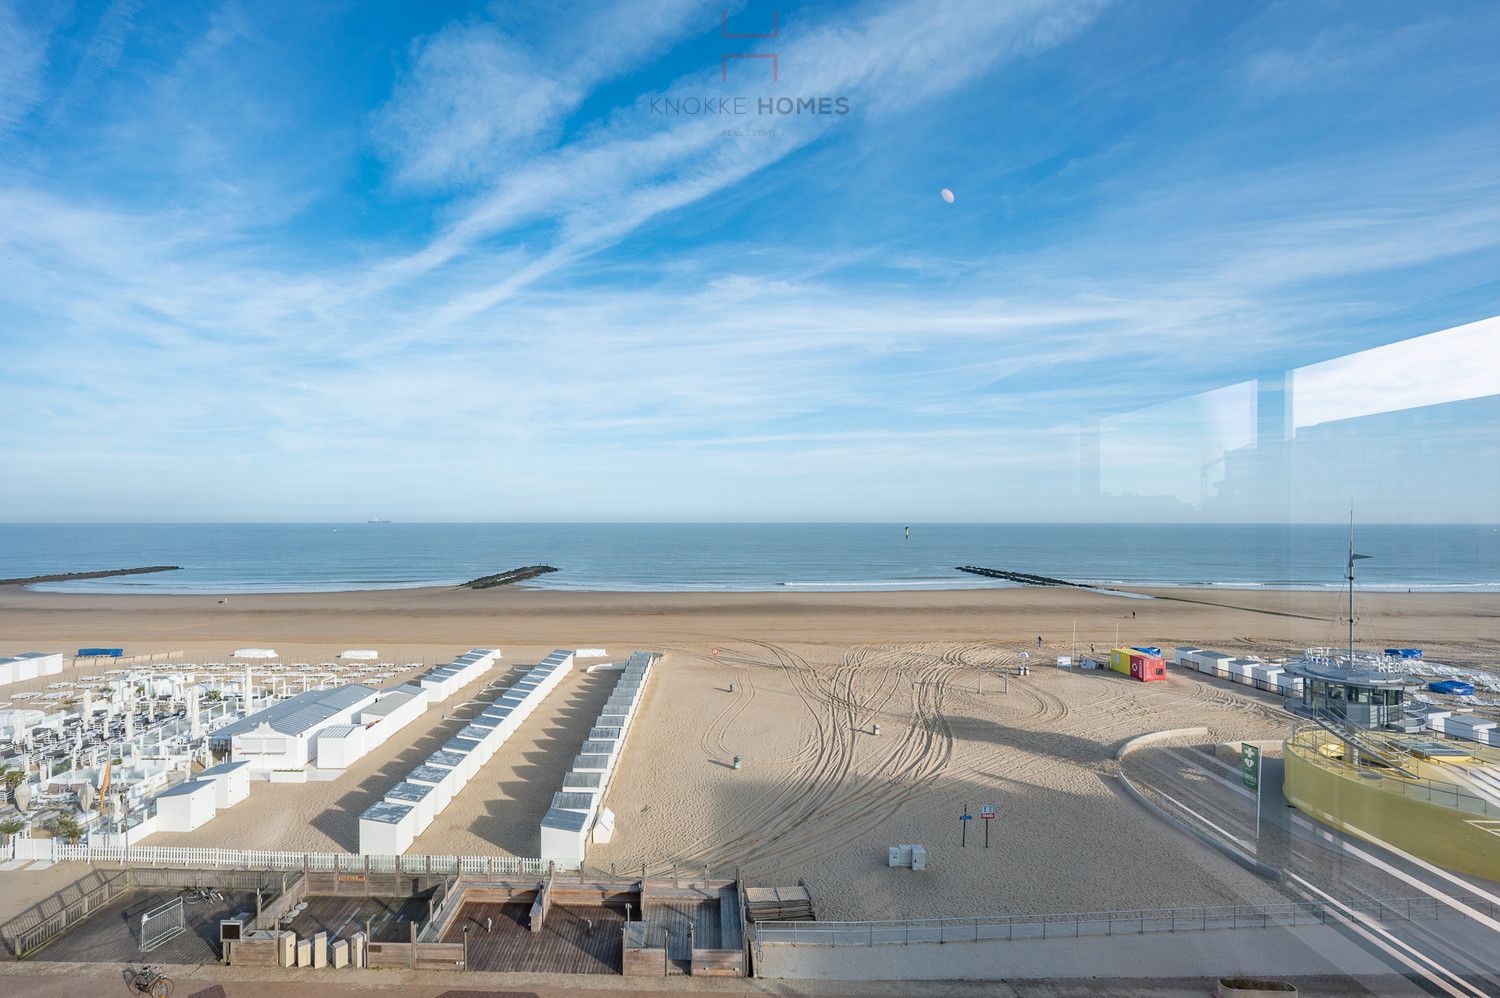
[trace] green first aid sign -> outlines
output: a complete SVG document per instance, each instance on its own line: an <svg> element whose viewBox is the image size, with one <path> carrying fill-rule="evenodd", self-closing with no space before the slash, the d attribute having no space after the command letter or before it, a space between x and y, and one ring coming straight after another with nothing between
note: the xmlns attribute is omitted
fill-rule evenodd
<svg viewBox="0 0 1500 998"><path fill-rule="evenodd" d="M1243 784L1249 789L1258 791L1260 776L1260 759L1261 753L1259 748L1248 743L1242 743L1241 754L1241 775Z"/></svg>

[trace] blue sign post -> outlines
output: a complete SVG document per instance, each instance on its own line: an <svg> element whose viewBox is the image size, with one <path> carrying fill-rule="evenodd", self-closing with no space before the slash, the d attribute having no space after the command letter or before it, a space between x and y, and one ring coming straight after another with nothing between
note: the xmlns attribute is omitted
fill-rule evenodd
<svg viewBox="0 0 1500 998"><path fill-rule="evenodd" d="M973 815L968 812L966 803L962 809L960 817L962 830L961 837L961 847L966 847L966 835L968 823L973 819Z"/></svg>

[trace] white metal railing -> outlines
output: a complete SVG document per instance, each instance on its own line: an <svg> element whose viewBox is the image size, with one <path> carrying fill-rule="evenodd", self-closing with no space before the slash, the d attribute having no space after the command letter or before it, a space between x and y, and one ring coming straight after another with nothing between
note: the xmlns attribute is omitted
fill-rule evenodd
<svg viewBox="0 0 1500 998"><path fill-rule="evenodd" d="M1493 819L1500 816L1500 805L1458 784L1415 776L1403 775L1370 767L1357 767L1341 758L1335 759L1323 754L1320 747L1350 741L1369 756L1376 756L1377 752L1367 747L1369 739L1344 738L1322 729L1310 729L1296 734L1287 741L1287 749L1309 763L1346 779L1371 782L1384 791Z"/></svg>
<svg viewBox="0 0 1500 998"><path fill-rule="evenodd" d="M548 863L538 858L493 856L366 855L354 853L308 852L232 849L182 846L101 846L85 844L68 844L53 838L48 858L54 861L78 861L95 864L309 871L314 872L391 872L446 875L469 874L504 875L545 875Z"/></svg>
<svg viewBox="0 0 1500 998"><path fill-rule="evenodd" d="M1223 929L1269 928L1324 923L1337 918L1339 909L1365 912L1382 921L1461 917L1431 897L1341 902L1337 906L1319 903L1301 903L1007 916L985 916L854 922L776 921L757 922L754 927L754 945L784 944L823 946L860 946L993 941ZM1493 915L1498 906L1483 897L1462 899L1472 906Z"/></svg>

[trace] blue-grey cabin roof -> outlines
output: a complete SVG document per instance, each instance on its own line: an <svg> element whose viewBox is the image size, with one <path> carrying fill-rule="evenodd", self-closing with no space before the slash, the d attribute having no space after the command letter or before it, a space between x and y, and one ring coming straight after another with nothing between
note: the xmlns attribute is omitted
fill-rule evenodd
<svg viewBox="0 0 1500 998"><path fill-rule="evenodd" d="M436 791L433 785L404 781L397 784L386 793L386 799L394 799L399 802L420 802Z"/></svg>
<svg viewBox="0 0 1500 998"><path fill-rule="evenodd" d="M158 798L185 796L201 793L212 795L216 792L211 781L190 781L175 786L159 794Z"/></svg>
<svg viewBox="0 0 1500 998"><path fill-rule="evenodd" d="M586 813L553 808L548 810L541 821L542 827L562 830L572 832L582 832L590 819Z"/></svg>
<svg viewBox="0 0 1500 998"><path fill-rule="evenodd" d="M373 804L361 815L361 819L388 824L396 824L407 817L413 810L411 806L385 801L381 801Z"/></svg>
<svg viewBox="0 0 1500 998"><path fill-rule="evenodd" d="M213 777L230 774L243 769L247 769L251 765L249 761L228 761L203 770L196 774L196 778Z"/></svg>
<svg viewBox="0 0 1500 998"><path fill-rule="evenodd" d="M274 704L253 714L235 721L215 731L212 736L214 740L227 740L235 736L253 731L263 724L269 724L273 730L290 735L302 735L316 728L338 713L353 707L372 697L377 692L370 687L358 684L350 684L326 690L310 690Z"/></svg>

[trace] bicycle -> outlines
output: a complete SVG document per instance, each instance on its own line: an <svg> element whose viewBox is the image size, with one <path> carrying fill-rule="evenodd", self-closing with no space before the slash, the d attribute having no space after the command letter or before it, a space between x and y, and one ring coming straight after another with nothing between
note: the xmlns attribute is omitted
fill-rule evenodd
<svg viewBox="0 0 1500 998"><path fill-rule="evenodd" d="M133 994L149 995L153 998L169 998L173 988L173 982L151 966L145 965L139 968L129 964L123 972L124 980L128 991Z"/></svg>
<svg viewBox="0 0 1500 998"><path fill-rule="evenodd" d="M196 904L205 902L218 903L224 901L224 895L215 888L193 887L184 889L183 898L187 904Z"/></svg>

